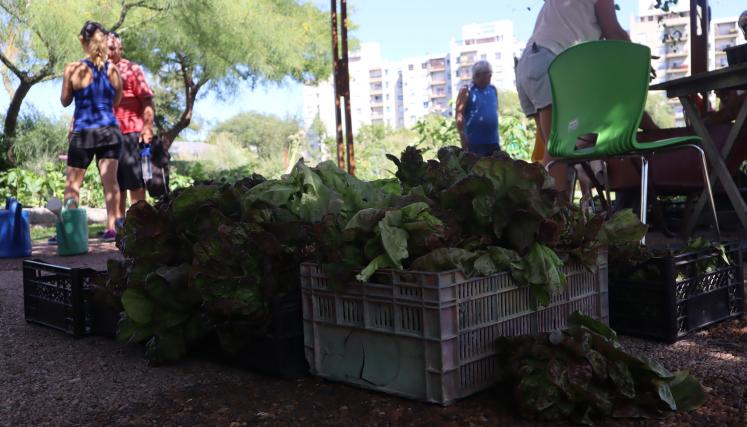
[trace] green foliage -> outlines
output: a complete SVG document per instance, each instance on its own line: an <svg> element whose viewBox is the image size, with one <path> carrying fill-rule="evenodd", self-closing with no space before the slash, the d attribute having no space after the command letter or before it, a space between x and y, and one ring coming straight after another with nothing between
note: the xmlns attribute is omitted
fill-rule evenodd
<svg viewBox="0 0 747 427"><path fill-rule="evenodd" d="M575 311L570 317L567 329L531 336L499 338L497 346L501 359L499 365L503 379L515 384L514 396L520 412L526 418L550 421L572 420L582 424L593 425L593 418L604 416L623 417L641 417L664 416L676 411L688 411L701 405L705 399L704 391L698 382L686 372L671 373L656 361L627 353L617 340L616 333L605 325Z"/></svg>
<svg viewBox="0 0 747 427"><path fill-rule="evenodd" d="M489 157L480 157L456 147L446 147L439 150L437 159L426 161L415 147L408 147L399 158L388 154L397 167L397 175L406 198L425 201L445 227L440 230L420 230L403 237L413 268L462 268L468 276L487 275L509 270L517 283L531 287L540 304L546 306L552 293L562 290L566 280L560 269L564 262L556 253L563 254L564 258L572 257L592 268L596 267L598 249L602 243L622 243L640 239L640 222L625 216L613 221L614 226L601 232L602 217L586 218L580 209L570 205L554 191L551 181L541 165L512 159L502 153ZM387 251L388 259L379 259L374 262L396 266L409 264L394 257ZM379 251L364 251L365 258L370 261L383 253ZM412 247L412 238L425 244ZM384 234L380 225L374 232ZM371 246L368 239L364 247Z"/></svg>
<svg viewBox="0 0 747 427"><path fill-rule="evenodd" d="M158 104L157 121L162 130L177 128L190 122L194 102L208 90L221 97L229 97L236 93L240 83L281 82L288 77L298 82L313 81L330 73L330 63L328 15L309 2L265 0L253 1L250 8L244 3L231 0L181 0L174 2L170 8L154 16L146 26L124 28L121 33L130 58L142 64L153 73L157 90L156 99L163 98Z"/></svg>
<svg viewBox="0 0 747 427"><path fill-rule="evenodd" d="M460 146L460 140L456 124L453 118L435 114L430 114L417 121L413 128L418 135L419 139L417 146L420 149L427 155L434 155L439 148L447 146Z"/></svg>
<svg viewBox="0 0 747 427"><path fill-rule="evenodd" d="M54 196L62 199L65 185L63 170L63 164L59 163L49 163L45 166L43 171L39 173L23 168L12 168L0 173L0 197L6 197L11 196L19 200L24 206L33 207L43 206L49 198Z"/></svg>
<svg viewBox="0 0 747 427"><path fill-rule="evenodd" d="M530 160L535 138L536 130L536 124L534 120L526 117L521 109L517 93L510 91L500 91L498 95L499 99L499 131L501 148L513 158L528 161Z"/></svg>
<svg viewBox="0 0 747 427"><path fill-rule="evenodd" d="M44 164L41 173L30 169L22 168L12 168L0 173L0 197L16 197L24 206L37 207L44 206L49 198L56 197L62 200L64 196L65 182L65 165L60 161ZM105 207L104 193L98 169L93 163L86 171L80 193L80 206L99 208ZM170 179L170 188L174 189L187 186L192 184L193 179L181 175L177 172L171 170Z"/></svg>
<svg viewBox="0 0 747 427"><path fill-rule="evenodd" d="M646 103L645 111L649 113L654 122L661 128L670 128L675 127L675 114L672 105L668 102L668 98L663 94L654 92L650 92L647 98Z"/></svg>
<svg viewBox="0 0 747 427"><path fill-rule="evenodd" d="M208 135L207 142L215 144L222 134L224 138L229 137L243 148L250 150L263 160L280 157L288 147L290 137L300 131L300 125L297 119L291 118L282 119L274 115L251 112L244 112L236 115L216 125Z"/></svg>
<svg viewBox="0 0 747 427"><path fill-rule="evenodd" d="M68 126L68 121L62 118L56 119L50 118L32 108L20 117L18 125L17 135L14 140L13 151L16 163L21 167L38 172L44 171L47 164L60 162L58 156L67 152L68 144L67 138Z"/></svg>
<svg viewBox="0 0 747 427"><path fill-rule="evenodd" d="M364 180L373 180L393 177L394 171L390 163L386 161L386 153L401 152L406 146L414 144L417 140L416 134L408 130L393 130L382 125L367 125L360 128L358 134L354 137L355 145L356 176ZM332 150L337 150L333 145Z"/></svg>
<svg viewBox="0 0 747 427"><path fill-rule="evenodd" d="M7 155L13 148L17 134L16 126L23 101L29 90L38 83L58 77L66 64L80 58L83 54L77 35L85 20L95 20L109 27L123 24L119 20L127 19L130 24L139 28L148 17L146 10L163 8L173 0L147 0L135 2L121 2L89 0L28 1L2 0L0 4L0 52L5 66L0 71L11 101L6 109L4 135L0 142L0 170L16 163Z"/></svg>
<svg viewBox="0 0 747 427"><path fill-rule="evenodd" d="M257 175L238 181L231 185L200 184L176 192L161 201L156 209L143 201L130 208L118 243L126 262L109 268L112 275L120 274L116 281L123 284L122 301L127 317L120 325L118 335L122 340L146 343L146 356L153 363L167 363L179 358L209 334L217 335L222 351L232 354L246 348L252 336L265 334L269 319L269 304L273 297L297 290L299 282L299 263L304 260L321 259L320 250L339 251L339 246L330 241L336 217L346 220L355 212L380 202L387 196L374 185L360 181L340 171L332 163L323 163L311 169L300 161L284 179L268 181ZM324 226L325 221L333 221L329 230Z"/></svg>

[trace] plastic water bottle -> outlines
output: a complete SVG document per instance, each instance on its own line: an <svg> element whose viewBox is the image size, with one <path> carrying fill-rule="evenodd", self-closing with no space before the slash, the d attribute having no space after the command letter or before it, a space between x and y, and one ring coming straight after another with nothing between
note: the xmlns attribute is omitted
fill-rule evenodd
<svg viewBox="0 0 747 427"><path fill-rule="evenodd" d="M146 182L152 179L152 171L150 157L150 146L146 146L140 151L141 160L141 164L143 179Z"/></svg>

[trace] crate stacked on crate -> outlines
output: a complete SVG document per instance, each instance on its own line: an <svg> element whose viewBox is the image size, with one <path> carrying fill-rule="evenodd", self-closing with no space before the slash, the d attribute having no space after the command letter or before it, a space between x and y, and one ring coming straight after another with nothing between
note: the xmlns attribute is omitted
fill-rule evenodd
<svg viewBox="0 0 747 427"><path fill-rule="evenodd" d="M93 296L97 286L95 282L101 278L103 272L88 268L73 268L53 265L40 260L23 260L24 311L26 322L39 324L56 329L76 337L80 337L92 334L96 335L111 336L115 334L119 313L93 302Z"/></svg>
<svg viewBox="0 0 747 427"><path fill-rule="evenodd" d="M639 265L624 268L625 275L610 278L610 325L619 333L665 341L673 342L692 332L717 322L742 315L744 311L743 259L739 242L730 242L723 245L724 253L717 248L708 248L676 255L655 257Z"/></svg>
<svg viewBox="0 0 747 427"><path fill-rule="evenodd" d="M497 338L550 331L564 326L568 315L577 310L607 323L607 270L606 253L602 253L595 272L574 262L562 268L569 282L566 291L553 295L549 306L537 309L532 290L516 286L509 273L469 279L457 270L436 273L387 270L378 271L367 283L348 283L344 292L336 292L321 265L306 263L301 265L301 278L306 356L313 374L329 379L419 400L448 404L497 384Z"/></svg>

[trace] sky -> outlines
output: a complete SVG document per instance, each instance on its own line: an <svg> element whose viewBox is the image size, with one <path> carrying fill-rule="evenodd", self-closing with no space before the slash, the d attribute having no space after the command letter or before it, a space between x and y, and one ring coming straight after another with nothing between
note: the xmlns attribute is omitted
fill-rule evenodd
<svg viewBox="0 0 747 427"><path fill-rule="evenodd" d="M357 27L350 35L363 42L379 42L383 58L396 61L407 57L436 53L447 53L451 38L460 39L462 25L506 19L513 21L515 38L525 41L530 36L536 16L543 4L542 0L348 0L348 16ZM240 112L253 111L273 114L283 117L301 117L303 107L302 86L296 83L287 82L281 85L273 84L259 86L252 91L247 85L231 98L222 102L210 96L196 103L194 117L201 125L202 133L197 135L183 135L191 139L200 139L211 126ZM60 80L34 86L25 100L24 108L33 107L48 115L68 117L72 115L72 106L64 110L59 103ZM709 0L714 18L739 15L747 6L747 2L740 0ZM638 13L638 0L616 0L619 6L618 19L624 28L629 29L630 18ZM0 88L0 108L6 109L8 104L8 94ZM329 10L330 0L313 0L313 3L325 10Z"/></svg>

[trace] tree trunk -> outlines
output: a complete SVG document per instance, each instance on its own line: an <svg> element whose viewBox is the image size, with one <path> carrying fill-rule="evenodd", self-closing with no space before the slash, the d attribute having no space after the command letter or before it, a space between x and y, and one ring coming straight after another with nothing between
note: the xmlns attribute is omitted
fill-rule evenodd
<svg viewBox="0 0 747 427"><path fill-rule="evenodd" d="M208 81L208 79L194 83L192 71L185 56L179 55L179 65L184 85L185 99L185 107L178 121L170 128L161 134L167 151L179 133L190 125L195 101L200 88Z"/></svg>
<svg viewBox="0 0 747 427"><path fill-rule="evenodd" d="M195 101L200 85L193 85L188 88L185 107L178 121L161 135L164 140L165 146L167 150L171 145L180 132L190 125Z"/></svg>
<svg viewBox="0 0 747 427"><path fill-rule="evenodd" d="M18 118L23 101L33 84L27 81L21 81L12 98L7 110L4 125L4 132L2 150L5 154L0 162L0 170L5 170L15 164L15 157L13 153L13 140L16 135Z"/></svg>

